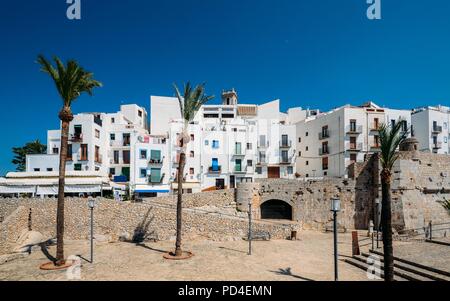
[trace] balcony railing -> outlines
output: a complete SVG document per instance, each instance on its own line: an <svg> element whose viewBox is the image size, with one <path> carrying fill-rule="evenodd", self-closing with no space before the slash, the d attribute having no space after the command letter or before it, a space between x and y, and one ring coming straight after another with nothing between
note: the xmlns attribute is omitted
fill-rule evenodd
<svg viewBox="0 0 450 301"><path fill-rule="evenodd" d="M330 134L328 130L324 131L323 131L319 133L319 140L322 140L330 138Z"/></svg>
<svg viewBox="0 0 450 301"><path fill-rule="evenodd" d="M325 155L331 154L330 153L330 147L328 146L326 147L320 147L319 150L319 154L320 156Z"/></svg>
<svg viewBox="0 0 450 301"><path fill-rule="evenodd" d="M269 143L268 141L266 142L258 142L258 148L267 148L269 147Z"/></svg>
<svg viewBox="0 0 450 301"><path fill-rule="evenodd" d="M361 151L363 147L362 143L349 143L347 147L347 150L350 151L357 152Z"/></svg>
<svg viewBox="0 0 450 301"><path fill-rule="evenodd" d="M70 136L69 141L75 143L82 143L83 141L83 134L74 134Z"/></svg>
<svg viewBox="0 0 450 301"><path fill-rule="evenodd" d="M247 173L247 167L242 167L244 166L238 167L235 166L234 171L234 173Z"/></svg>
<svg viewBox="0 0 450 301"><path fill-rule="evenodd" d="M259 157L257 161L257 165L266 165L267 163L266 157Z"/></svg>
<svg viewBox="0 0 450 301"><path fill-rule="evenodd" d="M233 156L244 156L246 155L245 152L246 151L235 149L233 153Z"/></svg>
<svg viewBox="0 0 450 301"><path fill-rule="evenodd" d="M153 176L150 175L148 179L149 179L149 183L157 184L162 183L165 176L165 174L162 174L161 177L157 177Z"/></svg>
<svg viewBox="0 0 450 301"><path fill-rule="evenodd" d="M433 126L432 132L435 134L443 133L442 132L442 126Z"/></svg>
<svg viewBox="0 0 450 301"><path fill-rule="evenodd" d="M163 164L164 160L164 156L163 158L153 158L152 160L152 158L149 160L149 164L152 165L159 165Z"/></svg>
<svg viewBox="0 0 450 301"><path fill-rule="evenodd" d="M215 166L217 167L210 166L208 169L208 173L213 174L220 174L222 171L222 167L220 166Z"/></svg>
<svg viewBox="0 0 450 301"><path fill-rule="evenodd" d="M358 135L362 133L363 131L363 126L361 125L349 125L347 129L347 134L350 135Z"/></svg>
<svg viewBox="0 0 450 301"><path fill-rule="evenodd" d="M280 141L280 148L291 148L292 146L292 142L291 140L287 141L282 141L284 140Z"/></svg>

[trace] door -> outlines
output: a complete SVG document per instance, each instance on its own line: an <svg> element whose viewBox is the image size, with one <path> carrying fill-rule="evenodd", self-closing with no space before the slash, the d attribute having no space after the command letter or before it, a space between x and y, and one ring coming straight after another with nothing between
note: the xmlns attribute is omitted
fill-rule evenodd
<svg viewBox="0 0 450 301"><path fill-rule="evenodd" d="M230 177L230 188L232 189L236 188L235 185L236 180L235 182L235 177L236 176L232 175Z"/></svg>
<svg viewBox="0 0 450 301"><path fill-rule="evenodd" d="M236 143L235 146L235 154L237 155L241 155L241 143Z"/></svg>
<svg viewBox="0 0 450 301"><path fill-rule="evenodd" d="M242 170L242 160L240 159L236 159L235 162L235 171L237 172L241 172Z"/></svg>
<svg viewBox="0 0 450 301"><path fill-rule="evenodd" d="M280 167L268 167L268 178L280 178Z"/></svg>
<svg viewBox="0 0 450 301"><path fill-rule="evenodd" d="M217 190L221 190L225 189L225 179L216 179L216 188Z"/></svg>

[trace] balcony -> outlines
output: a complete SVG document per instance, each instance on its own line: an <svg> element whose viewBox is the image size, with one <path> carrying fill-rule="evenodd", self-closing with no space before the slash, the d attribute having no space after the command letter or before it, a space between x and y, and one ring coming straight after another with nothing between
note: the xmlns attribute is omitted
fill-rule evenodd
<svg viewBox="0 0 450 301"><path fill-rule="evenodd" d="M442 126L439 126L435 125L434 127L433 125L432 132L434 134L438 134L442 133Z"/></svg>
<svg viewBox="0 0 450 301"><path fill-rule="evenodd" d="M236 157L242 157L246 156L245 151L237 149L235 149L233 153L233 156Z"/></svg>
<svg viewBox="0 0 450 301"><path fill-rule="evenodd" d="M211 174L221 174L222 170L222 167L220 166L214 166L216 167L210 166L208 169L208 173Z"/></svg>
<svg viewBox="0 0 450 301"><path fill-rule="evenodd" d="M370 146L370 151L373 152L379 152L381 150L381 146L380 144L377 144Z"/></svg>
<svg viewBox="0 0 450 301"><path fill-rule="evenodd" d="M292 141L290 140L288 141L280 141L280 146L278 147L283 148L291 148L292 146Z"/></svg>
<svg viewBox="0 0 450 301"><path fill-rule="evenodd" d="M328 130L324 130L326 131L321 131L323 132L319 133L319 140L322 140L330 138L330 134Z"/></svg>
<svg viewBox="0 0 450 301"><path fill-rule="evenodd" d="M267 148L269 147L269 143L268 141L266 142L258 142L258 148L263 149Z"/></svg>
<svg viewBox="0 0 450 301"><path fill-rule="evenodd" d="M362 134L363 130L363 126L361 125L351 125L347 127L347 132L346 130L347 135L358 135Z"/></svg>
<svg viewBox="0 0 450 301"><path fill-rule="evenodd" d="M95 157L95 163L102 164L103 163L102 156L103 155L98 155L96 156Z"/></svg>
<svg viewBox="0 0 450 301"><path fill-rule="evenodd" d="M362 143L349 143L347 149L347 151L352 152L358 152L362 151L363 147Z"/></svg>
<svg viewBox="0 0 450 301"><path fill-rule="evenodd" d="M148 179L149 183L155 184L159 184L163 182L165 175L166 174L162 174L159 178L159 176L154 176L150 175Z"/></svg>
<svg viewBox="0 0 450 301"><path fill-rule="evenodd" d="M88 161L88 155L86 154L78 154L77 159L79 161Z"/></svg>
<svg viewBox="0 0 450 301"><path fill-rule="evenodd" d="M69 137L69 141L75 143L83 143L83 134L79 133L81 134L74 134Z"/></svg>
<svg viewBox="0 0 450 301"><path fill-rule="evenodd" d="M242 167L235 166L235 167L233 171L234 173L239 174L243 174L247 173L247 167L244 167L240 166Z"/></svg>
<svg viewBox="0 0 450 301"><path fill-rule="evenodd" d="M381 125L378 123L372 123L370 126L370 131L374 132L378 132L380 128Z"/></svg>
<svg viewBox="0 0 450 301"><path fill-rule="evenodd" d="M262 166L267 165L267 162L266 157L259 157L256 164L258 166Z"/></svg>
<svg viewBox="0 0 450 301"><path fill-rule="evenodd" d="M320 156L325 155L329 155L330 153L330 147L328 146L324 147L320 147L319 150L319 154Z"/></svg>
<svg viewBox="0 0 450 301"><path fill-rule="evenodd" d="M164 157L162 158L151 158L149 161L149 165L162 165L164 161Z"/></svg>
<svg viewBox="0 0 450 301"><path fill-rule="evenodd" d="M442 142L437 142L433 144L433 149L435 150L442 149Z"/></svg>

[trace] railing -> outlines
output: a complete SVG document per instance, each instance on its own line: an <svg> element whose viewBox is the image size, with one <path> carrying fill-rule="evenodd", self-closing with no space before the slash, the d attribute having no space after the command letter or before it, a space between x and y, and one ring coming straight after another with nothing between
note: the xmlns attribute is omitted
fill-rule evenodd
<svg viewBox="0 0 450 301"><path fill-rule="evenodd" d="M70 136L69 141L71 142L78 143L82 143L83 141L83 134L74 134Z"/></svg>
<svg viewBox="0 0 450 301"><path fill-rule="evenodd" d="M350 125L351 126L348 126L347 134L361 134L363 131L363 127L362 125L358 125L354 126Z"/></svg>
<svg viewBox="0 0 450 301"><path fill-rule="evenodd" d="M433 126L432 132L435 133L442 133L442 126Z"/></svg>
<svg viewBox="0 0 450 301"><path fill-rule="evenodd" d="M208 168L208 172L212 174L218 174L222 172L222 168L221 166L213 167L212 166Z"/></svg>
<svg viewBox="0 0 450 301"><path fill-rule="evenodd" d="M260 142L258 142L258 148L267 148L269 147L269 143L268 141L264 143Z"/></svg>
<svg viewBox="0 0 450 301"><path fill-rule="evenodd" d="M265 157L263 158L259 157L261 158L258 158L257 163L257 165L263 165L267 164L267 161Z"/></svg>
<svg viewBox="0 0 450 301"><path fill-rule="evenodd" d="M441 149L442 147L442 142L437 142L433 144L433 149Z"/></svg>
<svg viewBox="0 0 450 301"><path fill-rule="evenodd" d="M162 183L165 176L165 174L161 174L163 175L158 179L156 179L150 175L149 178L149 183L157 184L158 183Z"/></svg>
<svg viewBox="0 0 450 301"><path fill-rule="evenodd" d="M349 151L361 151L363 147L362 143L349 143L347 149Z"/></svg>
<svg viewBox="0 0 450 301"><path fill-rule="evenodd" d="M149 160L149 164L154 165L159 165L163 164L164 160L164 156L163 158L155 159L151 159Z"/></svg>
<svg viewBox="0 0 450 301"><path fill-rule="evenodd" d="M330 138L330 135L329 130L325 130L327 131L323 131L319 133L319 140L322 140Z"/></svg>
<svg viewBox="0 0 450 301"><path fill-rule="evenodd" d="M247 167L235 167L234 169L234 173L247 173Z"/></svg>
<svg viewBox="0 0 450 301"><path fill-rule="evenodd" d="M233 155L234 156L245 156L245 151L241 150L243 149L239 150L235 149Z"/></svg>
<svg viewBox="0 0 450 301"><path fill-rule="evenodd" d="M292 146L292 141L290 140L288 141L280 141L280 148L291 148Z"/></svg>
<svg viewBox="0 0 450 301"><path fill-rule="evenodd" d="M330 147L328 146L326 147L320 147L319 150L319 154L320 156L330 154Z"/></svg>
<svg viewBox="0 0 450 301"><path fill-rule="evenodd" d="M381 124L377 123L372 123L370 126L370 130L373 131L379 131Z"/></svg>

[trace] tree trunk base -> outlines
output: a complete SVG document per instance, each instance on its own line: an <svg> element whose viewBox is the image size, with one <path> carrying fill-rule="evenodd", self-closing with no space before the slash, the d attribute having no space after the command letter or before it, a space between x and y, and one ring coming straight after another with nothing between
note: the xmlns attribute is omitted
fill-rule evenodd
<svg viewBox="0 0 450 301"><path fill-rule="evenodd" d="M71 261L62 261L62 265L61 262L58 264L55 262L48 262L41 265L40 266L39 268L42 270L50 271L54 271L67 269L73 265L73 262Z"/></svg>
<svg viewBox="0 0 450 301"><path fill-rule="evenodd" d="M187 251L182 251L181 255L176 255L176 253L172 252L167 253L163 255L163 258L169 260L186 260L191 258L195 255L191 252Z"/></svg>

